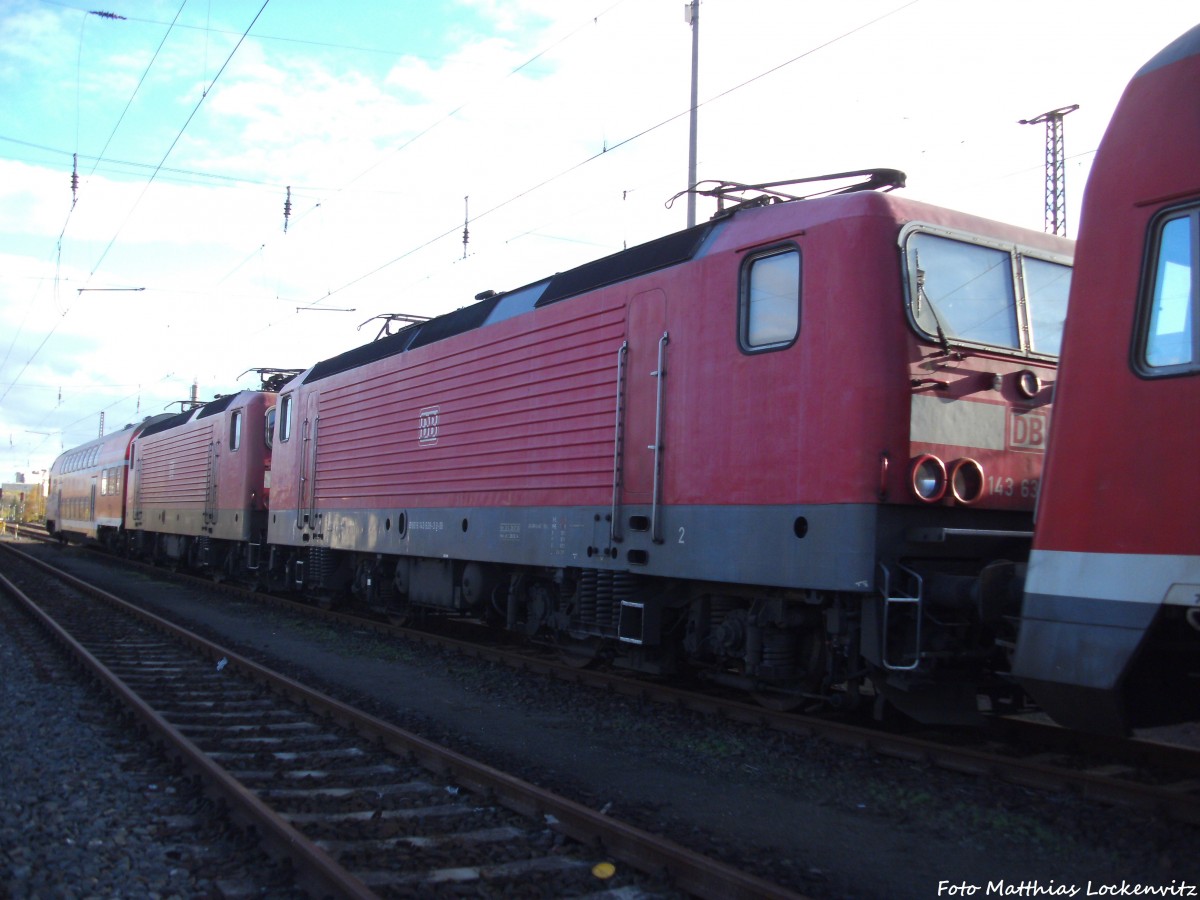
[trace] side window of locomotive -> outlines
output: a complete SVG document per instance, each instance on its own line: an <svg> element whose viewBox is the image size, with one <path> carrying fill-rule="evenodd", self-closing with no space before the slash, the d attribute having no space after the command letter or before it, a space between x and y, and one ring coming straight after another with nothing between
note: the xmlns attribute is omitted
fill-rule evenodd
<svg viewBox="0 0 1200 900"><path fill-rule="evenodd" d="M242 433L242 420L243 414L241 410L237 410L232 413L231 417L229 433L229 447L231 451L236 451L240 448Z"/></svg>
<svg viewBox="0 0 1200 900"><path fill-rule="evenodd" d="M1194 336L1197 299L1197 223L1200 211L1193 210L1161 219L1153 232L1154 247L1145 276L1151 280L1147 290L1140 343L1140 361L1143 375L1171 374L1195 370L1198 362Z"/></svg>
<svg viewBox="0 0 1200 900"><path fill-rule="evenodd" d="M1035 352L1059 356L1072 272L1071 267L1026 256L1022 259L1024 270L1024 284L1031 331L1031 349Z"/></svg>
<svg viewBox="0 0 1200 900"><path fill-rule="evenodd" d="M272 407L266 411L264 435L265 444L268 450L272 448L274 437L277 413L276 408Z"/></svg>
<svg viewBox="0 0 1200 900"><path fill-rule="evenodd" d="M290 437L290 425L292 401L292 395L286 395L280 399L280 410L278 415L279 441L286 442Z"/></svg>
<svg viewBox="0 0 1200 900"><path fill-rule="evenodd" d="M739 309L739 339L743 349L752 352L783 348L791 345L798 335L800 311L800 286L801 264L799 251L792 247L769 251L747 258L742 268Z"/></svg>
<svg viewBox="0 0 1200 900"><path fill-rule="evenodd" d="M1012 260L1010 251L921 232L916 232L907 241L911 294L910 301L913 318L919 328L932 337L954 339L1018 350L1021 346L1016 314Z"/></svg>

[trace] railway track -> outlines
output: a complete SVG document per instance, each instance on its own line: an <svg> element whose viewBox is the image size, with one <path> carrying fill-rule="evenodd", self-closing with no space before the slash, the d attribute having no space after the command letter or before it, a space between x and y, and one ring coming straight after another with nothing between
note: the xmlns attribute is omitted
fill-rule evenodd
<svg viewBox="0 0 1200 900"><path fill-rule="evenodd" d="M222 797L234 818L259 834L268 849L292 861L302 887L317 894L350 897L435 895L468 886L474 895L606 896L795 897L793 893L548 792L360 712L26 556L20 562L60 578L68 588L45 588L36 604L6 578L3 585L132 711L170 754L203 777L210 791Z"/></svg>
<svg viewBox="0 0 1200 900"><path fill-rule="evenodd" d="M905 734L837 719L775 711L752 704L606 672L585 670L522 652L492 648L417 631L411 638L457 648L466 654L569 681L726 719L805 737L816 737L841 745L1042 790L1069 791L1096 802L1152 811L1169 819L1190 824L1200 824L1200 750L1171 744L1074 732L1035 718L996 717L982 729L937 730L927 728Z"/></svg>
<svg viewBox="0 0 1200 900"><path fill-rule="evenodd" d="M337 610L325 610L287 599L254 594L260 600L356 628L368 628L512 668L676 708L805 737L814 736L841 745L1042 790L1073 792L1092 801L1152 811L1177 822L1200 824L1200 749L1132 738L1108 737L1070 731L1035 717L994 717L981 729L935 730L900 733L845 720L773 710L759 705L600 669L588 669L527 648L482 643L420 629L396 626Z"/></svg>
<svg viewBox="0 0 1200 900"><path fill-rule="evenodd" d="M335 610L325 610L284 598L252 594L258 600L356 628L368 628L512 668L673 707L800 736L816 736L836 744L1046 791L1068 791L1096 802L1152 811L1169 819L1190 824L1200 824L1200 752L1190 748L1149 741L1080 734L1034 718L995 717L985 730L924 730L914 733L899 733L842 720L775 711L765 707L602 670L582 668L528 649L480 643L418 629L396 626ZM172 576L190 579L212 589L212 582L176 574ZM221 586L244 595L240 588Z"/></svg>

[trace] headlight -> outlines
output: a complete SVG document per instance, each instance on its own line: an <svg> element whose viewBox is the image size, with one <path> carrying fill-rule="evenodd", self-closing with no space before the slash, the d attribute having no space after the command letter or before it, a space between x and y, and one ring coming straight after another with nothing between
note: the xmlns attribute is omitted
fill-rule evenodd
<svg viewBox="0 0 1200 900"><path fill-rule="evenodd" d="M1032 371L1027 369L1019 372L1016 377L1016 381L1019 393L1023 396L1031 399L1039 393L1042 387L1041 381L1038 375Z"/></svg>
<svg viewBox="0 0 1200 900"><path fill-rule="evenodd" d="M950 489L955 500L962 504L967 505L973 504L981 498L984 492L985 478L982 466L976 460L969 458L963 458L954 462L950 469L948 477Z"/></svg>
<svg viewBox="0 0 1200 900"><path fill-rule="evenodd" d="M924 454L913 459L911 467L911 476L910 481L912 489L917 498L928 503L935 503L943 497L947 486L947 473L944 463L936 456L929 454Z"/></svg>

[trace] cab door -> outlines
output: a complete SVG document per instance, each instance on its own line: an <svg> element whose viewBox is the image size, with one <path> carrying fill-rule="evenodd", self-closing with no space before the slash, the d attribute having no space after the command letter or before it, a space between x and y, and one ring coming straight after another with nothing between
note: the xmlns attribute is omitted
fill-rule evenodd
<svg viewBox="0 0 1200 900"><path fill-rule="evenodd" d="M319 418L318 409L319 394L314 391L304 399L304 418L300 424L299 435L301 442L300 448L297 528L320 531L316 509L317 447Z"/></svg>
<svg viewBox="0 0 1200 900"><path fill-rule="evenodd" d="M649 522L644 522L645 516L634 517L639 530L648 526L655 541L660 541L663 466L667 449L663 440L666 411L667 356L670 340L667 324L666 297L662 290L656 289L633 296L629 304L626 325L626 357L624 363L624 422L619 464L620 472L620 498L623 505L650 506Z"/></svg>

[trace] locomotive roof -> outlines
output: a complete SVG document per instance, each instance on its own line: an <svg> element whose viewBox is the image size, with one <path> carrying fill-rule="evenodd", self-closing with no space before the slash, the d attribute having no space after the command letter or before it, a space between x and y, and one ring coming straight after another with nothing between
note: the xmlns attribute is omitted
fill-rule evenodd
<svg viewBox="0 0 1200 900"><path fill-rule="evenodd" d="M893 198L874 189L878 186L871 180L862 191L856 188L821 198L795 198L783 203L749 201L719 213L707 222L619 252L510 291L480 295L477 302L423 322L412 323L397 332L314 364L301 379L300 384L309 384L410 350L601 288L693 260L720 239L720 232L737 217L783 206L805 209L807 225L831 217L861 215L875 203L900 204L909 216L919 218L939 209L908 198ZM943 209L940 214L950 214L979 224L987 220ZM992 223L996 226L1023 232L1015 226ZM747 186L733 186L738 190L748 190ZM1040 232L1031 237L1046 238Z"/></svg>
<svg viewBox="0 0 1200 900"><path fill-rule="evenodd" d="M1164 48L1143 66L1135 75L1135 79L1164 66L1200 53L1200 25L1197 25Z"/></svg>
<svg viewBox="0 0 1200 900"><path fill-rule="evenodd" d="M137 437L142 438L174 428L187 422L194 417L198 419L217 414L226 410L244 391L220 397L203 405L197 413L195 408L171 415L153 422L145 427Z"/></svg>
<svg viewBox="0 0 1200 900"><path fill-rule="evenodd" d="M423 322L412 324L394 334L320 362L313 366L304 379L306 384L480 327L485 324L548 305L612 284L691 260L722 221L713 220L610 255L517 289L488 296L473 304Z"/></svg>

